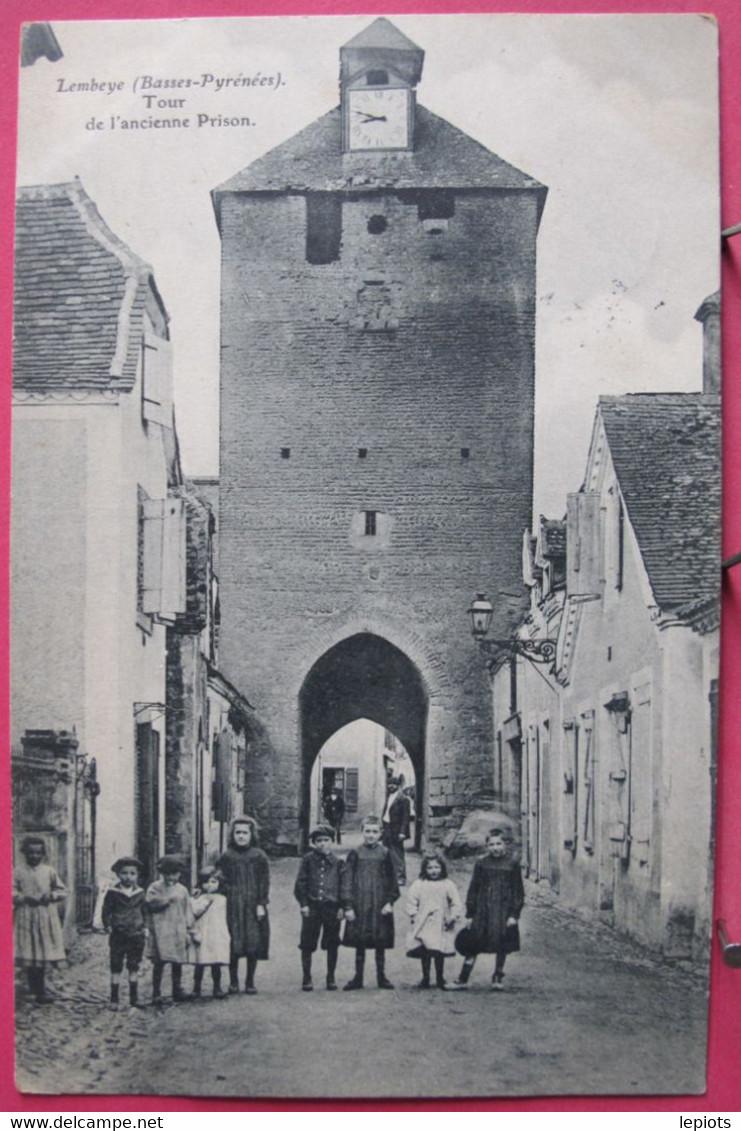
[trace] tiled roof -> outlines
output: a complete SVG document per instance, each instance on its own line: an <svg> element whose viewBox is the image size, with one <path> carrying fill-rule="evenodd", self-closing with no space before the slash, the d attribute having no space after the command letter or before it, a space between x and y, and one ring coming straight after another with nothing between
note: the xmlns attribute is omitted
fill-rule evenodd
<svg viewBox="0 0 741 1131"><path fill-rule="evenodd" d="M213 190L217 213L221 195L231 192L336 191L393 187L398 190L427 188L532 190L538 193L541 207L547 190L537 181L507 163L448 122L418 105L415 112L415 143L413 151L342 154L341 108L335 108Z"/></svg>
<svg viewBox="0 0 741 1131"><path fill-rule="evenodd" d="M108 229L78 180L70 183L20 188L16 204L13 386L25 390L130 388L134 384L141 340L143 311L149 293L155 293L150 268Z"/></svg>
<svg viewBox="0 0 741 1131"><path fill-rule="evenodd" d="M631 523L634 530L657 605L682 617L697 603L719 598L720 564L720 408L719 398L690 393L646 393L600 398L599 407L617 477Z"/></svg>

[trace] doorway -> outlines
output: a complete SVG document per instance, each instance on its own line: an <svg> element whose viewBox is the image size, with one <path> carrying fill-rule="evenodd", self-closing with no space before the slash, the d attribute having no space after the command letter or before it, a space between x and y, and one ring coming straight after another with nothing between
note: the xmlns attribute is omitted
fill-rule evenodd
<svg viewBox="0 0 741 1131"><path fill-rule="evenodd" d="M333 760L325 752L331 740L341 746L353 723L370 733L370 726L394 743L394 755L403 753L414 776L415 808L415 841L418 847L423 838L426 813L425 790L425 767L428 694L420 672L406 654L383 637L370 633L358 633L339 642L321 656L307 674L299 696L301 739L300 819L303 842L307 839L310 825L317 820L317 799L325 771L342 772L343 787L352 800L355 785L360 792L360 767L349 760ZM321 769L314 769L321 753ZM357 784L352 773L353 768L358 770Z"/></svg>
<svg viewBox="0 0 741 1131"><path fill-rule="evenodd" d="M313 764L310 780L310 824L330 822L328 814L332 809L324 803L332 794L342 799L342 842L349 844L359 843L361 822L368 814L383 815L387 799L389 780L400 781L402 790L410 800L410 811L416 823L417 799L416 773L411 758L396 736L371 720L362 718L341 728L324 743ZM420 844L415 822L407 847Z"/></svg>

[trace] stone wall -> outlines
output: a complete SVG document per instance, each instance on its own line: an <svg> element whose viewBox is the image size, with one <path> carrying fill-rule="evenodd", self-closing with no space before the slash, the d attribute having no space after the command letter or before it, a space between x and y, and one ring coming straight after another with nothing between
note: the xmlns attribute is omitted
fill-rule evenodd
<svg viewBox="0 0 741 1131"><path fill-rule="evenodd" d="M228 678L251 700L264 723L274 752L272 792L275 823L289 837L299 821L303 779L299 695L307 675L325 651L354 632L380 636L401 650L416 668L427 698L425 820L430 836L457 822L469 796L491 784L491 707L485 670L469 633L465 612L475 590L485 588L496 606L492 634L507 634L522 608L521 531L531 523L536 203L533 193L481 190L457 194L453 216L436 226L422 220L414 196L397 192L349 193L342 198L340 257L327 264L307 262L306 201L302 194L230 194L222 200L221 548L221 665ZM376 534L365 534L368 511L375 512Z"/></svg>

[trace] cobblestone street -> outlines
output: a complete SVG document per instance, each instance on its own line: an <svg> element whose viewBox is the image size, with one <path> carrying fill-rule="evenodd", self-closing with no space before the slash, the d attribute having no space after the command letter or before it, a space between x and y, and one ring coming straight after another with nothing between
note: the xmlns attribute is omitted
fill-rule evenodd
<svg viewBox="0 0 741 1131"><path fill-rule="evenodd" d="M504 994L489 993L491 958L482 957L466 994L416 990L421 968L404 954L404 895L396 908L397 946L386 967L396 987L395 992L377 992L372 976L363 992L329 994L323 989L323 957L315 959L315 992L301 993L297 907L291 894L297 861L273 861L271 961L258 966L258 995L146 1009L108 1012L107 938L97 934L82 936L71 954L69 969L52 974L48 982L58 1001L46 1007L27 1002L20 992L16 1018L18 1088L32 1092L154 1093L223 1096L463 1096L604 1093L685 1093L702 1091L706 1002L701 982L690 969L669 968L601 926L590 925L556 907L548 895L529 884L522 921L522 952L509 960ZM351 974L352 954L343 949L337 974L341 985ZM464 894L471 862L455 866L452 874ZM148 1003L151 973L148 963L143 971L142 996ZM449 959L445 971L450 981L460 961ZM409 856L410 879L418 862Z"/></svg>

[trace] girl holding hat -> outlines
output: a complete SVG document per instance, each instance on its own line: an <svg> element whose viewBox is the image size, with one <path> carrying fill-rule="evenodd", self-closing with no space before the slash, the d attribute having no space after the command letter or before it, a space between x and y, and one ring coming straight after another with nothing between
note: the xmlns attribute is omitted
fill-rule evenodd
<svg viewBox="0 0 741 1131"><path fill-rule="evenodd" d="M465 958L457 981L449 988L458 990L466 988L477 957L481 953L494 953L496 957L491 989L501 991L506 955L520 949L518 921L524 902L524 890L519 863L511 857L508 835L501 828L492 828L487 835L487 852L476 860L466 899L466 913L470 921L470 927L460 931L456 939L456 947Z"/></svg>

